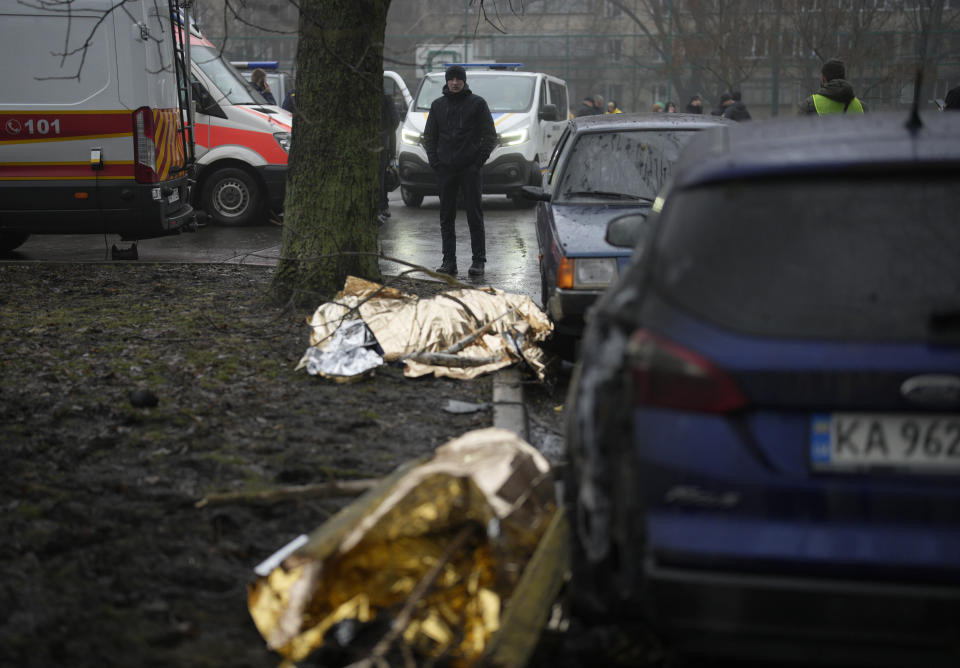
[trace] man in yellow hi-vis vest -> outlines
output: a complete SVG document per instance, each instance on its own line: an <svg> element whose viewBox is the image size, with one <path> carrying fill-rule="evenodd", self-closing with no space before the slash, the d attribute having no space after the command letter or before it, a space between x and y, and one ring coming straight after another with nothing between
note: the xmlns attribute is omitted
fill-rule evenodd
<svg viewBox="0 0 960 668"><path fill-rule="evenodd" d="M845 67L842 60L834 58L825 62L821 69L821 88L801 103L799 110L799 114L816 114L820 116L827 114L864 114L864 107L854 94L851 84L845 80Z"/></svg>

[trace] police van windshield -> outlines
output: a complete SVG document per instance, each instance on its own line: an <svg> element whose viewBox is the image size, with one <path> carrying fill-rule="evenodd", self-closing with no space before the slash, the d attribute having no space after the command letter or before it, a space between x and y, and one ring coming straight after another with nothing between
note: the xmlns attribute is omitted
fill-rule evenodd
<svg viewBox="0 0 960 668"><path fill-rule="evenodd" d="M216 91L209 91L221 103L224 98L231 104L237 105L252 104L266 104L265 100L253 89L251 84L245 81L235 68L221 58L217 50L210 47L191 45L190 50L192 59L219 90L219 97Z"/></svg>
<svg viewBox="0 0 960 668"><path fill-rule="evenodd" d="M467 84L471 91L485 99L492 113L515 112L526 111L532 106L536 77L500 74L480 73L467 71ZM432 101L442 95L442 90L445 84L444 75L441 73L435 76L426 77L423 81L417 96L416 110L429 111Z"/></svg>

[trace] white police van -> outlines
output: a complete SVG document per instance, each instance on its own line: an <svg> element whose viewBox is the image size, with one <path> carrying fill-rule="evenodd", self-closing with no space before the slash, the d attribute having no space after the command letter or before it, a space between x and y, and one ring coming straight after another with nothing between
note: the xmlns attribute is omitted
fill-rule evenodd
<svg viewBox="0 0 960 668"><path fill-rule="evenodd" d="M569 115L568 89L565 80L543 73L520 71L521 63L457 63L467 70L467 84L471 91L485 99L490 109L499 138L498 144L483 167L483 194L505 194L521 207L535 204L521 196L521 188L526 185L541 185L541 175L564 128ZM445 72L428 73L422 80L402 124L398 149L398 162L402 199L407 206L418 207L426 196L438 196L437 176L429 165L426 152L422 145L422 135L432 101L441 96L445 81Z"/></svg>

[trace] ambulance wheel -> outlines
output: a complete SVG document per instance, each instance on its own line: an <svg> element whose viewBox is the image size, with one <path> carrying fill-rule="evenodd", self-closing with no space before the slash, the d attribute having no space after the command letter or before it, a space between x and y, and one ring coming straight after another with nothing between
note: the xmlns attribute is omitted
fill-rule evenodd
<svg viewBox="0 0 960 668"><path fill-rule="evenodd" d="M23 232L9 231L7 232L0 232L0 253L5 253L14 250L23 244L28 238L30 234Z"/></svg>
<svg viewBox="0 0 960 668"><path fill-rule="evenodd" d="M401 196L404 203L408 207L417 208L423 203L424 195L410 190L405 187L401 186Z"/></svg>
<svg viewBox="0 0 960 668"><path fill-rule="evenodd" d="M202 206L215 224L226 226L241 226L251 224L262 212L263 200L259 186L251 175L239 168L223 168L214 172L207 178L203 189Z"/></svg>

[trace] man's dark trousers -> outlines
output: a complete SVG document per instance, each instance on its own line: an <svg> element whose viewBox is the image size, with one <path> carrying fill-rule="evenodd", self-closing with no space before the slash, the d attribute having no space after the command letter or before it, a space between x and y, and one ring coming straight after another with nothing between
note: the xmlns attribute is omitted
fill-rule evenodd
<svg viewBox="0 0 960 668"><path fill-rule="evenodd" d="M443 167L437 173L439 186L442 252L444 262L454 261L456 257L456 242L455 221L457 209L457 191L462 191L470 233L473 262L485 262L485 234L483 216L481 207L482 187L482 175L481 168L473 165L458 169Z"/></svg>

